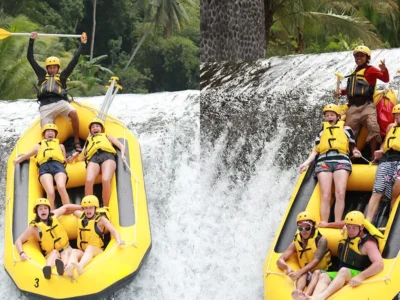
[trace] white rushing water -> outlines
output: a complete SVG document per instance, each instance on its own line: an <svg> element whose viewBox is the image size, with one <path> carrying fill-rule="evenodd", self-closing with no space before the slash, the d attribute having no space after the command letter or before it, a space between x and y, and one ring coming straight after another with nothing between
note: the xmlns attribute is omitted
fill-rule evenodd
<svg viewBox="0 0 400 300"><path fill-rule="evenodd" d="M117 95L109 112L122 120L140 141L153 242L152 251L133 281L106 299L171 300L246 300L263 300L262 267L268 250L286 207L297 177L297 166L307 156L321 121L321 108L333 100L332 94L336 84L335 71L348 74L354 64L349 52L327 54L291 56L230 65L213 65L215 72L208 74L202 69L203 92L189 91L143 95ZM5 176L7 159L18 137L38 115L38 104L32 100L22 100L15 102L0 101L0 218L4 221ZM400 50L378 50L373 52L372 64L377 65L380 59L385 58L391 75L400 67ZM25 299L5 273L4 268L0 266L0 299ZM78 100L100 105L102 97L94 97ZM3 249L3 224L0 222L0 248ZM0 250L0 264L4 258Z"/></svg>

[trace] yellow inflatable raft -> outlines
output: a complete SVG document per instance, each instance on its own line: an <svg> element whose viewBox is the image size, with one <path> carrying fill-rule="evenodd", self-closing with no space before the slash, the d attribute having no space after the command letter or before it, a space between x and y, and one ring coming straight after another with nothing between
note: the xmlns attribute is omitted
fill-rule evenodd
<svg viewBox="0 0 400 300"><path fill-rule="evenodd" d="M13 160L18 156L28 151L41 140L41 131L39 119L34 122L21 137L8 160L6 200L5 220L4 265L6 271L19 289L24 292L54 299L63 299L89 296L97 298L118 288L130 281L137 272L151 248L151 235L139 143L120 120L108 115L105 123L106 133L116 137L126 148L127 165L123 163L118 152L116 173L112 180L112 189L109 207L111 222L121 235L122 239L126 242L126 246L118 246L114 238L110 240L104 252L95 257L85 268L80 276L76 273L72 280L65 276L59 276L53 268L50 281L45 279L42 272L45 260L36 241L31 238L23 245L23 249L30 259L22 262L14 245L16 240L27 227L34 216L33 211L33 204L36 198L46 196L38 180L38 170L34 157L14 167ZM66 165L69 178L67 189L72 203L79 204L84 195L85 175L86 171L84 162L77 162ZM80 138L85 141L89 133L88 126L90 122L98 113L97 109L90 106L73 102L80 118ZM66 147L71 146L73 133L71 123L61 117L57 117L55 122L59 130L58 138ZM77 220L73 215L60 217L60 221L67 230L72 244L77 235ZM101 200L101 179L99 175L94 190L96 196ZM57 206L61 205L60 199L56 199Z"/></svg>
<svg viewBox="0 0 400 300"><path fill-rule="evenodd" d="M265 299L280 300L292 299L291 294L294 288L294 282L279 269L276 264L278 259L292 241L296 231L296 215L305 210L313 213L317 218L317 224L320 220L320 200L321 196L319 184L313 174L315 165L311 165L306 172L301 175L292 194L289 205L270 248L263 268L264 290ZM392 299L399 293L400 265L399 253L400 247L400 212L397 201L389 215L390 201L381 201L376 216L377 227L384 229L384 239L380 239L380 248L384 261L384 267L383 271L363 282L360 286L355 288L348 286L344 287L328 298L337 300L360 299L378 300L385 299ZM372 190L376 169L376 165L369 165L353 164L353 170L347 185L345 210L344 215L348 212L354 210L365 212ZM336 256L338 242L342 235L341 230L328 228L320 228L321 234L328 239L328 245L334 256ZM290 258L289 263L294 270L299 270L298 258L294 255ZM333 216L331 211L331 221Z"/></svg>

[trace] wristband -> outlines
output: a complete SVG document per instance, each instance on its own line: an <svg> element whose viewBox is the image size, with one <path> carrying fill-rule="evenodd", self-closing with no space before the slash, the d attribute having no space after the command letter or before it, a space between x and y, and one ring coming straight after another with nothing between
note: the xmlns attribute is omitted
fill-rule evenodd
<svg viewBox="0 0 400 300"><path fill-rule="evenodd" d="M26 252L22 251L18 254L20 254L20 256L24 253Z"/></svg>

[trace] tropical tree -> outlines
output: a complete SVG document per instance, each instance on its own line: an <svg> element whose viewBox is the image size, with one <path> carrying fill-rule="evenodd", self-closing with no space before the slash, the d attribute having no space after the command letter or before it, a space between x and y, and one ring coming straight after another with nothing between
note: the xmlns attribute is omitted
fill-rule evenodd
<svg viewBox="0 0 400 300"><path fill-rule="evenodd" d="M97 0L93 0L93 18L92 31L92 35L90 51L90 60L94 59L93 58L94 44L95 39L96 23L96 16Z"/></svg>
<svg viewBox="0 0 400 300"><path fill-rule="evenodd" d="M128 68L136 54L139 49L151 30L156 26L161 25L164 29L164 38L168 38L172 36L173 28L175 25L179 31L189 20L187 13L183 5L180 4L179 0L152 0L148 3L142 0L143 1L139 1L139 5L146 5L148 9L144 9L145 13L145 20L151 20L147 22L147 28L144 34L135 48L126 65L124 69ZM191 5L196 6L197 4L192 0L182 0Z"/></svg>
<svg viewBox="0 0 400 300"><path fill-rule="evenodd" d="M68 82L68 92L73 95L88 96L104 95L106 89L102 82L104 82L103 78L108 78L114 74L111 70L100 65L99 63L107 58L107 55L103 55L98 57L90 59L90 56L81 56L73 74L71 77L71 81Z"/></svg>
<svg viewBox="0 0 400 300"><path fill-rule="evenodd" d="M313 36L321 36L325 37L343 32L352 40L360 40L365 44L373 48L378 47L383 45L383 40L376 27L363 13L366 11L375 11L383 18L391 15L390 21L395 23L395 17L399 10L398 6L395 2L390 0L382 1L336 1L294 0L290 1L280 0L265 0L265 22L267 46L267 50L271 39L290 42L297 53L303 53L305 46L306 35Z"/></svg>

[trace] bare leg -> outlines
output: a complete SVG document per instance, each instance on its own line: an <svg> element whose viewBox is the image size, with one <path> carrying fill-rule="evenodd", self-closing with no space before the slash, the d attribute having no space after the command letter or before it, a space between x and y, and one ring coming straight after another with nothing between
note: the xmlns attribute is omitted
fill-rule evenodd
<svg viewBox="0 0 400 300"><path fill-rule="evenodd" d="M313 272L311 280L309 284L305 293L307 295L311 296L313 293L319 279L319 277L321 273L319 270L317 270Z"/></svg>
<svg viewBox="0 0 400 300"><path fill-rule="evenodd" d="M103 251L103 250L97 247L89 245L84 252L84 253L79 263L72 263L77 269L78 273L81 274L83 273L83 269L93 258L94 257Z"/></svg>
<svg viewBox="0 0 400 300"><path fill-rule="evenodd" d="M330 204L332 188L332 184L333 174L330 172L321 172L317 175L319 183L321 192L321 212L320 210L321 217L321 221L326 222L328 222L330 211Z"/></svg>
<svg viewBox="0 0 400 300"><path fill-rule="evenodd" d="M86 173L85 192L85 196L89 195L93 195L93 186L96 178L100 172L100 168L99 164L91 162L89 162L87 168Z"/></svg>
<svg viewBox="0 0 400 300"><path fill-rule="evenodd" d="M73 109L68 115L71 119L72 126L74 134L74 142L79 142L79 120L77 112L74 110Z"/></svg>
<svg viewBox="0 0 400 300"><path fill-rule="evenodd" d="M111 160L107 160L101 165L102 175L102 192L103 206L108 206L109 204L110 197L111 193L111 181L112 177L115 173L116 165L115 161Z"/></svg>
<svg viewBox="0 0 400 300"><path fill-rule="evenodd" d="M55 259L60 257L59 252L56 250L52 250L46 257L46 265L52 267L55 265Z"/></svg>
<svg viewBox="0 0 400 300"><path fill-rule="evenodd" d="M69 196L66 190L66 186L65 186L67 178L66 174L62 172L58 172L60 173L55 174L54 179L56 183L58 192L59 192L62 202L63 205L68 204L70 204L70 201Z"/></svg>
<svg viewBox="0 0 400 300"><path fill-rule="evenodd" d="M349 269L345 268L341 268L335 278L323 292L319 294L314 293L314 295L312 299L319 300L323 300L327 298L341 288L350 281L351 277L351 275Z"/></svg>
<svg viewBox="0 0 400 300"><path fill-rule="evenodd" d="M328 286L331 282L331 280L329 276L325 273L320 273L315 289L313 294L315 295L323 292Z"/></svg>
<svg viewBox="0 0 400 300"><path fill-rule="evenodd" d="M43 174L39 179L41 184L44 189L46 193L46 197L49 201L51 206L51 210L54 210L55 192L53 184L53 176L50 174Z"/></svg>
<svg viewBox="0 0 400 300"><path fill-rule="evenodd" d="M307 281L306 283L308 273L303 274L297 281L296 284L296 289L302 291L303 291L306 286Z"/></svg>
<svg viewBox="0 0 400 300"><path fill-rule="evenodd" d="M349 171L345 170L338 170L333 173L333 177L335 185L335 196L336 200L334 212L335 216L335 222L337 222L342 220L345 204L345 196L348 178L349 176Z"/></svg>
<svg viewBox="0 0 400 300"><path fill-rule="evenodd" d="M373 193L369 201L368 206L368 210L366 215L366 219L371 222L378 207L382 194L374 193Z"/></svg>
<svg viewBox="0 0 400 300"><path fill-rule="evenodd" d="M74 269L74 264L76 264L82 256L83 255L83 251L78 249L73 249L68 259L68 261L65 268L65 272L69 277L73 277Z"/></svg>
<svg viewBox="0 0 400 300"><path fill-rule="evenodd" d="M393 187L391 203L390 209L392 210L393 207L400 193L400 180L396 179Z"/></svg>

